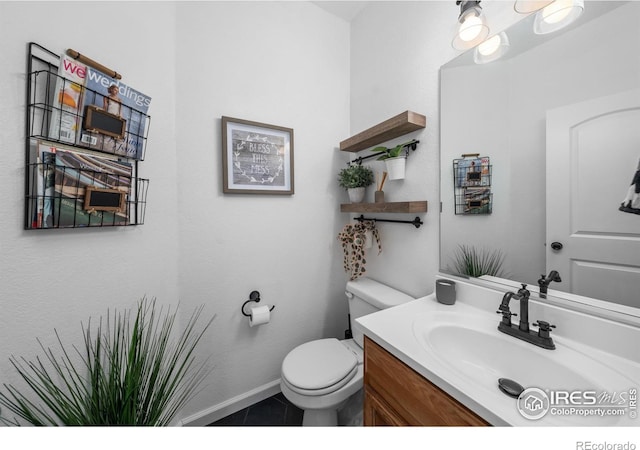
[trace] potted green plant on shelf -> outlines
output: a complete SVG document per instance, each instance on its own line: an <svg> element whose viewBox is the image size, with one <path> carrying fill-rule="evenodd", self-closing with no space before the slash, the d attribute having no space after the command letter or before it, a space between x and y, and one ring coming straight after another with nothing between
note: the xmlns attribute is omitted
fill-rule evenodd
<svg viewBox="0 0 640 450"><path fill-rule="evenodd" d="M360 203L364 198L366 187L374 183L374 175L372 170L368 167L355 163L353 163L339 171L338 178L338 182L340 187L347 189L350 201L353 203Z"/></svg>
<svg viewBox="0 0 640 450"><path fill-rule="evenodd" d="M380 155L377 159L385 162L388 174L388 179L390 180L405 179L406 157L407 159L406 152L403 152L406 146L412 142L408 142L406 143L400 144L392 148L388 148L384 146L375 147L370 151L379 152L384 152L384 154Z"/></svg>
<svg viewBox="0 0 640 450"><path fill-rule="evenodd" d="M56 330L59 349L46 348L39 342L45 358L38 357L35 362L12 356L10 362L27 385L22 389L6 383L0 394L0 403L4 408L0 421L6 425L20 425L25 422L38 426L89 426L112 425L162 426L169 424L180 409L199 392L199 386L211 369L204 362L196 364L194 351L215 316L198 330L197 323L203 307L197 308L186 322L181 332L177 332L176 309L156 308L155 301L144 298L138 303L137 311L113 312L107 315L106 320L100 319L95 330L90 321L87 327L82 327L85 345L65 347Z"/></svg>

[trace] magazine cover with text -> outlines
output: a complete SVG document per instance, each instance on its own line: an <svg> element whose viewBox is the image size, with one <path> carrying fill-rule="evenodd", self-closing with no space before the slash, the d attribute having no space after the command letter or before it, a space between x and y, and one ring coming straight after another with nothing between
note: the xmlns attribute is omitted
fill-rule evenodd
<svg viewBox="0 0 640 450"><path fill-rule="evenodd" d="M147 124L147 115L151 100L150 97L95 69L88 67L85 83L86 88L82 110L86 111L87 106L94 106L114 116L118 116L126 121L126 131L123 139L84 129L81 134L81 143L97 150L138 160L142 159L145 141L145 131Z"/></svg>
<svg viewBox="0 0 640 450"><path fill-rule="evenodd" d="M60 64L56 78L55 92L52 99L51 118L49 124L49 138L67 143L74 144L79 135L83 113L82 109L83 105L83 89L87 72L87 67L83 64L63 54L60 60Z"/></svg>

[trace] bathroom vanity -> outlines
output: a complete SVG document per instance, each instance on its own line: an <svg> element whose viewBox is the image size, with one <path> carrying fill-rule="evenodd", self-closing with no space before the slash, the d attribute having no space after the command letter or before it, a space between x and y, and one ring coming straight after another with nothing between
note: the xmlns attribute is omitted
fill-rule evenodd
<svg viewBox="0 0 640 450"><path fill-rule="evenodd" d="M639 324L623 323L538 301L534 293L529 303L529 316L532 323L539 320L556 325L551 333L556 349L546 349L498 331L501 315L495 313L506 292L456 280L457 301L452 306L438 303L434 294L395 307L358 318L354 324L365 334L364 425L482 426L578 426L601 427L639 426L637 398L640 376L640 356L637 351L640 329ZM524 413L519 400L502 392L497 384L502 377L515 381L528 392L536 388L550 397L545 414L535 418ZM589 412L603 409L604 414Z"/></svg>
<svg viewBox="0 0 640 450"><path fill-rule="evenodd" d="M370 339L365 337L364 413L364 426L484 426L488 423L422 376Z"/></svg>

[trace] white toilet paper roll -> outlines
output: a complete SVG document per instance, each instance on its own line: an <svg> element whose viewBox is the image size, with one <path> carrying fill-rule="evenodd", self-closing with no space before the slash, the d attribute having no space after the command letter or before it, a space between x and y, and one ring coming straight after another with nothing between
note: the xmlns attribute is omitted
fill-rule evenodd
<svg viewBox="0 0 640 450"><path fill-rule="evenodd" d="M269 304L264 306L252 307L250 311L250 327L252 327L268 323L270 320L270 308Z"/></svg>

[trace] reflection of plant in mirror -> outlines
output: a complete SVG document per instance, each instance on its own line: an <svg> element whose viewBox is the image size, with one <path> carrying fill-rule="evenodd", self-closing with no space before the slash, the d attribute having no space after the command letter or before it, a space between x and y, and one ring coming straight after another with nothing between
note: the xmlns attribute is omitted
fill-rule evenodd
<svg viewBox="0 0 640 450"><path fill-rule="evenodd" d="M452 270L456 273L467 275L473 277L479 277L483 275L488 275L500 277L506 276L502 268L504 261L504 255L500 250L496 249L492 251L485 249L477 249L473 246L459 245L459 249L454 253L454 266Z"/></svg>

